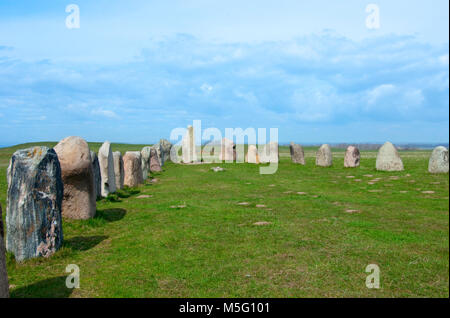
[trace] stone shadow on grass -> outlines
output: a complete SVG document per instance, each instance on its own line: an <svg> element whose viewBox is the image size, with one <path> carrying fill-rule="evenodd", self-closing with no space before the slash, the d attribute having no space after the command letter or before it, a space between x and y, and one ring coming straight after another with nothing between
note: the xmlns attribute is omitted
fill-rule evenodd
<svg viewBox="0 0 450 318"><path fill-rule="evenodd" d="M86 251L96 246L104 240L108 238L108 236L100 235L96 236L79 236L64 240L64 246L65 246L73 250L80 251Z"/></svg>
<svg viewBox="0 0 450 318"><path fill-rule="evenodd" d="M110 208L112 209L98 210L97 209L96 214L95 218L100 219L102 219L108 222L115 222L121 220L126 214L126 210L121 208Z"/></svg>
<svg viewBox="0 0 450 318"><path fill-rule="evenodd" d="M60 276L47 279L22 287L16 288L10 291L10 297L13 298L68 298L71 294L73 290L66 287L66 280L67 276Z"/></svg>

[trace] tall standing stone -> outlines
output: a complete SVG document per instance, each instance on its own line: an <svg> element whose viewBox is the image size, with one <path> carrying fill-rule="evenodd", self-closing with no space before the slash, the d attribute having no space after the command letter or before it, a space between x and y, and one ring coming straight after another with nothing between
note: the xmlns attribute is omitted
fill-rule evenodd
<svg viewBox="0 0 450 318"><path fill-rule="evenodd" d="M195 162L197 161L197 157L195 141L195 135L193 126L189 125L187 129L186 133L182 140L182 159L183 163L190 163Z"/></svg>
<svg viewBox="0 0 450 318"><path fill-rule="evenodd" d="M8 298L9 296L9 285L6 266L5 251L4 235L3 224L2 213L1 204L0 207L0 298Z"/></svg>
<svg viewBox="0 0 450 318"><path fill-rule="evenodd" d="M46 147L34 147L16 151L12 156L8 170L8 181L6 219L7 232L6 239L6 249L14 254L17 261L21 261L39 256L48 257L55 253L61 246L63 241L62 219L61 215L63 195L63 186L60 163L54 150Z"/></svg>
<svg viewBox="0 0 450 318"><path fill-rule="evenodd" d="M142 170L143 180L146 180L148 177L150 170L150 163L151 149L153 149L149 146L145 146L141 151L141 166Z"/></svg>
<svg viewBox="0 0 450 318"><path fill-rule="evenodd" d="M112 153L111 145L109 141L105 141L102 145L99 150L98 157L100 167L101 181L101 195L106 198L110 193L114 193L116 190L115 178L114 165L114 161Z"/></svg>
<svg viewBox="0 0 450 318"><path fill-rule="evenodd" d="M96 199L94 185L94 175L90 155L90 151L87 142L80 137L70 136L60 141L54 148L60 161L62 178L64 185L64 191L62 207L62 216L73 219L86 219L93 218L96 213Z"/></svg>
<svg viewBox="0 0 450 318"><path fill-rule="evenodd" d="M248 148L247 154L245 160L247 163L251 163L258 164L260 163L258 151L256 146L254 145L249 145Z"/></svg>
<svg viewBox="0 0 450 318"><path fill-rule="evenodd" d="M172 146L172 145L169 141L165 139L161 139L159 143L156 145L155 149L159 150L159 154L158 154L160 161L161 166L165 165L164 164L170 160L170 154Z"/></svg>
<svg viewBox="0 0 450 318"><path fill-rule="evenodd" d="M448 173L449 171L449 153L448 149L442 146L437 146L433 151L430 157L429 162L428 171L431 173Z"/></svg>
<svg viewBox="0 0 450 318"><path fill-rule="evenodd" d="M101 197L101 178L99 161L97 155L94 151L91 150L90 152L94 178L94 187L95 195L96 199Z"/></svg>
<svg viewBox="0 0 450 318"><path fill-rule="evenodd" d="M232 140L225 138L224 137L221 141L221 151L219 157L221 161L233 162L236 161L236 147Z"/></svg>
<svg viewBox="0 0 450 318"><path fill-rule="evenodd" d="M323 144L318 150L316 154L316 164L317 166L328 167L332 165L332 154L330 146L327 144Z"/></svg>
<svg viewBox="0 0 450 318"><path fill-rule="evenodd" d="M290 153L292 162L295 163L303 165L305 165L304 151L302 146L294 143L295 142L291 142L290 145Z"/></svg>
<svg viewBox="0 0 450 318"><path fill-rule="evenodd" d="M122 189L124 184L124 168L123 159L121 153L118 151L114 152L113 153L114 166L115 178L116 188L118 189Z"/></svg>
<svg viewBox="0 0 450 318"><path fill-rule="evenodd" d="M138 151L129 151L124 154L123 158L124 166L124 185L131 187L135 187L143 183L143 178L141 164L141 153Z"/></svg>
<svg viewBox="0 0 450 318"><path fill-rule="evenodd" d="M259 158L261 163L278 163L279 159L278 144L277 142L270 142L263 146L263 147L261 151L260 150Z"/></svg>
<svg viewBox="0 0 450 318"><path fill-rule="evenodd" d="M153 172L158 172L162 171L158 156L156 149L152 147L150 150L150 171Z"/></svg>
<svg viewBox="0 0 450 318"><path fill-rule="evenodd" d="M354 167L358 167L360 164L360 152L358 148L354 146L348 146L348 147L345 154L344 161L344 167L348 167L349 168Z"/></svg>
<svg viewBox="0 0 450 318"><path fill-rule="evenodd" d="M155 149L156 153L157 153L158 161L160 164L160 166L162 166L163 156L161 143L160 142L158 143L153 145L151 148Z"/></svg>
<svg viewBox="0 0 450 318"><path fill-rule="evenodd" d="M376 169L380 171L400 171L404 170L403 163L399 155L397 150L393 144L387 141L379 150L377 155L376 164Z"/></svg>

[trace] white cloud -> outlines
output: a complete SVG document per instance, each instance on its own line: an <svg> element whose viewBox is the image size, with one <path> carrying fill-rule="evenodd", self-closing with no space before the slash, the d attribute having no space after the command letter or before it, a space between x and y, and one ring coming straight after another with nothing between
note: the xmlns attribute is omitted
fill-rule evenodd
<svg viewBox="0 0 450 318"><path fill-rule="evenodd" d="M205 84L201 85L200 89L205 93L210 93L213 89L214 88L210 85L206 83L203 83Z"/></svg>
<svg viewBox="0 0 450 318"><path fill-rule="evenodd" d="M448 67L449 65L449 54L446 54L439 57L440 64L441 63L443 65Z"/></svg>
<svg viewBox="0 0 450 318"><path fill-rule="evenodd" d="M391 84L383 84L374 88L368 92L368 103L371 104L375 104L380 98L385 97L394 93L396 89L396 86Z"/></svg>
<svg viewBox="0 0 450 318"><path fill-rule="evenodd" d="M119 117L114 111L103 109L95 109L90 112L94 115L97 115L112 119L118 119Z"/></svg>

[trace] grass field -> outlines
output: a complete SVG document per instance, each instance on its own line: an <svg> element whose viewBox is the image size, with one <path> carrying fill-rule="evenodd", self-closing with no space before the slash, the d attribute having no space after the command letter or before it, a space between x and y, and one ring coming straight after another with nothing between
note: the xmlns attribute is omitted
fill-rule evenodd
<svg viewBox="0 0 450 318"><path fill-rule="evenodd" d="M362 152L361 168L343 169L343 151L333 149L334 165L330 168L314 167L315 148L305 148L306 166L291 164L288 147L281 147L281 160L276 175L259 175L257 165L244 164L219 164L226 170L215 173L209 168L220 165L177 165L169 163L163 167L163 172L153 175L157 182L148 182L128 196L124 190L119 202L97 201L97 217L86 221L64 220L63 229L65 238L64 247L49 259L33 259L20 264L8 253L7 260L11 297L449 297L449 175L433 175L426 172L430 151L400 152L405 166L404 172L376 172L375 167L376 152ZM6 209L6 168L13 151L27 146L19 146L0 149L0 201L5 215ZM81 289L67 289L65 285L67 264L78 264L81 272ZM381 288L367 289L365 268L369 263L380 266ZM144 145L124 145L112 144L113 151L138 150ZM89 144L96 152L101 144ZM137 198L144 193L152 197ZM258 226L254 222L269 222Z"/></svg>

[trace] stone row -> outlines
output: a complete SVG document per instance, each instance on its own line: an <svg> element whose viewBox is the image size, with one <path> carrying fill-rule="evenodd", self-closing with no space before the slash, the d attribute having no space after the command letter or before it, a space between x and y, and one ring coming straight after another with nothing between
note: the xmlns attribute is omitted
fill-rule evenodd
<svg viewBox="0 0 450 318"><path fill-rule="evenodd" d="M127 151L122 158L121 152L112 152L110 141L103 143L97 154L89 149L88 143L80 137L70 136L62 140L52 149L42 146L18 150L12 156L7 171L7 176L6 237L4 235L0 209L0 297L7 295L4 289L6 271L4 261L5 248L14 254L16 260L20 262L35 257L50 257L62 246L63 236L62 217L72 219L92 219L96 213L96 200L100 197L105 197L126 186L132 187L140 185L147 179L149 172L161 171L161 163L169 160L171 143L163 139L154 147L144 147L141 152Z"/></svg>

